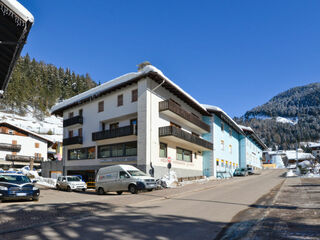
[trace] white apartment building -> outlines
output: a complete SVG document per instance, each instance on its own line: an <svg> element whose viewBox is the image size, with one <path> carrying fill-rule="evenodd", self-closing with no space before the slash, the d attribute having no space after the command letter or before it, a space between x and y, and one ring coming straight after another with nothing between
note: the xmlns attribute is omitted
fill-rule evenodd
<svg viewBox="0 0 320 240"><path fill-rule="evenodd" d="M147 65L140 71L124 75L103 84L62 102L52 108L52 114L63 116L64 122L63 158L64 164L64 174L81 174L87 182L94 181L94 177L97 170L102 167L115 164L131 164L158 178L168 173L167 165L170 161L173 169L179 177L196 176L202 176L203 166L202 152L214 149L212 143L203 139L200 135L210 132L210 126L202 120L202 116L210 116L205 108L193 98L165 76L161 71L151 65Z"/></svg>
<svg viewBox="0 0 320 240"><path fill-rule="evenodd" d="M18 127L6 122L0 122L0 168L7 168L13 165L17 167L25 166L30 164L31 158L34 162L35 166L39 165L43 161L47 161L47 155L48 143L52 145L51 141L39 135L22 128Z"/></svg>

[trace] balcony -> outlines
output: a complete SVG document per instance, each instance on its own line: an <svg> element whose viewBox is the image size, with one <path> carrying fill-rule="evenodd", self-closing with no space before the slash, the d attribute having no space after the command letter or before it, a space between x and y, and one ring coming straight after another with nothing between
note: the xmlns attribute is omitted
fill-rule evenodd
<svg viewBox="0 0 320 240"><path fill-rule="evenodd" d="M169 99L161 102L159 102L159 112L160 112L174 119L178 120L177 124L179 124L179 122L183 123L187 126L195 130L200 133L205 133L210 132L210 126L197 117L191 113L183 109L183 108L173 101Z"/></svg>
<svg viewBox="0 0 320 240"><path fill-rule="evenodd" d="M159 136L161 139L165 139L181 144L181 147L186 146L187 149L188 145L201 151L204 151L213 150L213 144L197 136L191 134L179 128L172 126L168 126L164 127L160 127L159 130Z"/></svg>
<svg viewBox="0 0 320 240"><path fill-rule="evenodd" d="M10 161L15 162L15 161L20 162L30 162L33 158L34 162L35 163L39 163L43 161L44 160L43 157L33 157L29 156L17 155L7 154L6 157L6 161Z"/></svg>
<svg viewBox="0 0 320 240"><path fill-rule="evenodd" d="M63 127L66 127L77 124L83 124L83 117L81 116L77 116L67 119L63 120Z"/></svg>
<svg viewBox="0 0 320 240"><path fill-rule="evenodd" d="M128 125L130 126L120 127L115 129L96 132L92 133L92 141L96 141L101 140L114 138L128 136L132 135L136 135L137 133L136 129L137 129L136 125Z"/></svg>
<svg viewBox="0 0 320 240"><path fill-rule="evenodd" d="M71 145L76 144L82 144L83 140L83 137L81 136L74 136L76 137L64 138L63 141L63 146Z"/></svg>
<svg viewBox="0 0 320 240"><path fill-rule="evenodd" d="M19 152L21 149L21 145L16 144L0 143L0 150L6 151Z"/></svg>

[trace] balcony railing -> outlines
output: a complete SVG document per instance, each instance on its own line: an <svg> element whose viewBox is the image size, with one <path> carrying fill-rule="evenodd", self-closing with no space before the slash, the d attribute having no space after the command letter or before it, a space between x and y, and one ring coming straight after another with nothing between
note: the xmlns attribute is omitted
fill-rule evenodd
<svg viewBox="0 0 320 240"><path fill-rule="evenodd" d="M81 136L74 136L76 137L72 137L63 139L63 144L64 146L76 144L82 144L83 140L83 137Z"/></svg>
<svg viewBox="0 0 320 240"><path fill-rule="evenodd" d="M207 149L213 149L213 145L212 143L200 138L200 137L193 135L179 128L172 126L167 126L165 127L160 127L159 130L159 137L172 136L176 137L189 142L203 147Z"/></svg>
<svg viewBox="0 0 320 240"><path fill-rule="evenodd" d="M210 132L210 126L197 117L191 113L183 109L183 108L173 101L169 99L161 102L159 102L159 112L165 111L168 110L176 114L182 118L188 121L202 129L206 131L206 132Z"/></svg>
<svg viewBox="0 0 320 240"><path fill-rule="evenodd" d="M13 161L24 162L29 162L33 159L35 163L39 163L43 161L45 159L42 157L33 157L29 156L17 155L7 154L6 157L6 161L11 161L15 162Z"/></svg>
<svg viewBox="0 0 320 240"><path fill-rule="evenodd" d="M66 127L77 124L83 124L83 117L81 116L77 116L67 119L66 118L63 122L63 127Z"/></svg>
<svg viewBox="0 0 320 240"><path fill-rule="evenodd" d="M92 133L92 141L94 141L106 139L121 137L125 136L136 135L137 133L136 129L137 129L136 125L128 125L130 126L121 127L110 130L108 130L97 132Z"/></svg>
<svg viewBox="0 0 320 240"><path fill-rule="evenodd" d="M19 152L21 149L21 145L16 144L0 143L0 150L16 152Z"/></svg>

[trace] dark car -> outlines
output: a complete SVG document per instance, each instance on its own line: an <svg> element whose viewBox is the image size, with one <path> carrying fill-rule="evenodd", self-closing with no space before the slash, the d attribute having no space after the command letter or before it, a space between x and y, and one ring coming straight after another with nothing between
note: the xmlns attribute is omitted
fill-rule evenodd
<svg viewBox="0 0 320 240"><path fill-rule="evenodd" d="M236 176L247 176L248 174L247 168L236 168L233 175Z"/></svg>
<svg viewBox="0 0 320 240"><path fill-rule="evenodd" d="M253 175L254 173L254 171L252 167L248 167L247 170L249 175Z"/></svg>
<svg viewBox="0 0 320 240"><path fill-rule="evenodd" d="M37 201L39 198L40 192L39 188L35 187L34 184L28 177L21 174L5 173L0 173L0 202L4 200L17 200L26 199L24 200L31 199Z"/></svg>

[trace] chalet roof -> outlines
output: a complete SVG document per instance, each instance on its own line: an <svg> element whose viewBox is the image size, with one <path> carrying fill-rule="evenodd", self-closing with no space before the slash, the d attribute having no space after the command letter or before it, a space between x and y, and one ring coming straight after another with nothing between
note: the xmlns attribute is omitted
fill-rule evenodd
<svg viewBox="0 0 320 240"><path fill-rule="evenodd" d="M226 113L220 108L216 106L204 104L201 105L206 108L209 113L214 113L219 116L222 120L229 124L232 128L240 134L244 135L244 133L237 123Z"/></svg>
<svg viewBox="0 0 320 240"><path fill-rule="evenodd" d="M144 78L148 77L159 83L159 84L163 82L162 86L181 99L193 108L199 112L204 115L209 115L206 109L196 100L190 95L163 74L160 70L155 67L151 65L147 65L140 71L126 74L104 83L98 86L80 94L66 100L53 106L51 110L51 114L61 115L65 110L70 108L100 97L109 93L113 91L127 86L131 84L135 83Z"/></svg>
<svg viewBox="0 0 320 240"><path fill-rule="evenodd" d="M26 41L29 32L34 21L32 14L19 3L15 0L0 0L0 96L2 96L8 84L14 66L19 56Z"/></svg>
<svg viewBox="0 0 320 240"><path fill-rule="evenodd" d="M11 129L21 130L19 131L26 133L27 135L31 135L35 137L39 138L45 141L49 144L53 144L53 142L49 139L45 137L35 133L23 128L19 127L7 122L3 121L4 122L0 122L0 126L5 126Z"/></svg>

